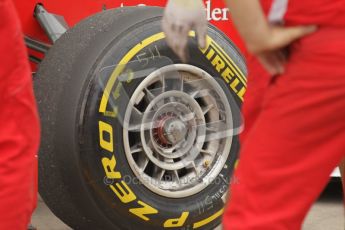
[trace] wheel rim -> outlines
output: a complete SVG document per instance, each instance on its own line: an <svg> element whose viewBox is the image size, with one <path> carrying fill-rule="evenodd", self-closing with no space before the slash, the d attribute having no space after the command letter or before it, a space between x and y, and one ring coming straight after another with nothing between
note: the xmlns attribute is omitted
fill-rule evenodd
<svg viewBox="0 0 345 230"><path fill-rule="evenodd" d="M216 179L225 164L230 152L233 133L232 115L230 105L223 90L213 77L201 69L191 65L177 64L164 67L155 71L145 78L135 90L129 101L124 118L123 131L125 153L131 169L142 184L152 191L162 196L173 198L181 198L193 195L201 191Z"/></svg>

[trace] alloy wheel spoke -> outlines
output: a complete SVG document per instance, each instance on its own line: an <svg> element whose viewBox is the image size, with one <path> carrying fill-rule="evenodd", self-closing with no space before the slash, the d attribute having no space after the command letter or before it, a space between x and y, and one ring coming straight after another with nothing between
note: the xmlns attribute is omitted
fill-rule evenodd
<svg viewBox="0 0 345 230"><path fill-rule="evenodd" d="M142 161L141 166L140 168L143 173L148 165L149 161L149 160L150 159L146 158Z"/></svg>
<svg viewBox="0 0 345 230"><path fill-rule="evenodd" d="M148 100L148 101L152 101L155 97L154 93L148 89L146 88L145 87L146 96Z"/></svg>
<svg viewBox="0 0 345 230"><path fill-rule="evenodd" d="M208 113L208 112L214 108L215 108L214 104L209 104L211 105L204 106L202 109L204 115Z"/></svg>
<svg viewBox="0 0 345 230"><path fill-rule="evenodd" d="M140 145L142 144L138 144L136 145L131 148L131 152L132 154L142 152L143 150L142 146Z"/></svg>

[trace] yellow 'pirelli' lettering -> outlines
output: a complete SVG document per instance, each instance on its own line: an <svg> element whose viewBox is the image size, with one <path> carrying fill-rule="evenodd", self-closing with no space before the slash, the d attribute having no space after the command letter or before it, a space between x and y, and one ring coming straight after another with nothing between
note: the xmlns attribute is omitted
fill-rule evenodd
<svg viewBox="0 0 345 230"><path fill-rule="evenodd" d="M238 77L239 77L243 84L246 84L246 78L242 72L234 62L231 58L229 58L217 43L213 42L211 42L212 46L215 50L221 57L222 58L228 62L228 64L230 67Z"/></svg>
<svg viewBox="0 0 345 230"><path fill-rule="evenodd" d="M211 49L207 54L206 57L208 60L211 60L215 53L215 51Z"/></svg>
<svg viewBox="0 0 345 230"><path fill-rule="evenodd" d="M203 48L199 48L202 53L205 54L209 47L212 41L212 40L208 35L206 38L206 46ZM193 37L195 37L195 32L191 33L189 35ZM213 58L211 57L207 59Z"/></svg>
<svg viewBox="0 0 345 230"><path fill-rule="evenodd" d="M230 83L231 90L232 88L234 92L237 93L238 93L238 89L237 88L240 83L240 82L237 78L236 79L235 78L231 84Z"/></svg>
<svg viewBox="0 0 345 230"><path fill-rule="evenodd" d="M219 55L216 55L212 61L211 60L211 64L215 67L218 72L221 72L225 67L226 66L224 61L221 59Z"/></svg>
<svg viewBox="0 0 345 230"><path fill-rule="evenodd" d="M238 96L243 101L243 97L246 90L246 83L243 81L241 79L238 75L238 71L236 71L235 66L234 68L230 62L229 64L228 58L225 58L223 54L217 52L215 46L210 44L208 47L208 50L204 51L207 57L211 63L220 74L221 76L224 80L229 86Z"/></svg>
<svg viewBox="0 0 345 230"><path fill-rule="evenodd" d="M122 58L117 67L116 67L107 83L100 103L99 112L103 114L110 111L106 111L110 94L113 87L117 78L122 72L129 61L141 50L155 42L165 38L165 33L161 32L151 36L139 43L135 46ZM223 55L222 48L215 43L211 37L207 36L206 43L207 44L205 48L200 50L205 54L211 44L214 46L214 50L209 52L217 52L224 59L230 62L230 67L243 82L243 84L246 84L245 76L242 72L231 59L227 55ZM196 36L194 31L189 32L189 36L194 37ZM208 53L209 56L213 53Z"/></svg>
<svg viewBox="0 0 345 230"><path fill-rule="evenodd" d="M237 94L242 101L244 100L244 97L246 90L245 86L244 88L243 86Z"/></svg>
<svg viewBox="0 0 345 230"><path fill-rule="evenodd" d="M147 221L151 220L145 215L156 214L158 213L158 210L143 202L139 200L137 203L143 207L137 208L135 208L129 209L130 212L137 216L146 221Z"/></svg>
<svg viewBox="0 0 345 230"><path fill-rule="evenodd" d="M222 72L222 74L221 75L225 82L229 84L234 77L235 77L235 75L232 70L228 67Z"/></svg>
<svg viewBox="0 0 345 230"><path fill-rule="evenodd" d="M167 228L171 228L182 227L186 221L189 215L189 212L183 212L181 216L179 218L173 219L169 219L164 222L164 227Z"/></svg>

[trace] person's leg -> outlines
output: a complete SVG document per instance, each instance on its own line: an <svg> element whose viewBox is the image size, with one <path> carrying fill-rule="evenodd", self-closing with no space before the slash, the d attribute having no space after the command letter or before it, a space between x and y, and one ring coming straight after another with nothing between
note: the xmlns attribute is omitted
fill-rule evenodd
<svg viewBox="0 0 345 230"><path fill-rule="evenodd" d="M242 147L239 166L235 174L239 183L231 185L231 198L225 212L223 224L225 230L246 230L250 229L261 230L291 230L300 229L302 221L310 207L329 180L329 175L344 155L345 124L343 120L345 113L344 107L345 101L345 70L335 69L329 75L329 68L323 67L323 62L312 64L299 60L298 64L288 65L285 75L281 76L269 87L261 114L246 139Z"/></svg>
<svg viewBox="0 0 345 230"><path fill-rule="evenodd" d="M23 40L18 20L17 21L15 11L12 1L5 0L0 2L0 61L1 65L0 72L0 150L0 229L22 230L27 228L34 207L36 203L37 189L37 154L39 138L39 131L38 116L34 99L32 85L32 78Z"/></svg>
<svg viewBox="0 0 345 230"><path fill-rule="evenodd" d="M247 66L249 71L247 83L247 90L244 99L245 103L243 105L242 110L244 122L244 127L245 127L243 131L240 135L240 140L242 146L246 138L251 131L259 116L261 112L262 108L263 101L265 97L266 90L268 86L271 77L269 73L265 70L256 58L250 55L247 59Z"/></svg>

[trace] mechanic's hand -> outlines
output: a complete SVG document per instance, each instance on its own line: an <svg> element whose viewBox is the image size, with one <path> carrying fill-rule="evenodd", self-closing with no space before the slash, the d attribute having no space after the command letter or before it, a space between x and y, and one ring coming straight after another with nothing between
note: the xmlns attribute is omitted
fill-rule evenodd
<svg viewBox="0 0 345 230"><path fill-rule="evenodd" d="M284 66L287 60L287 53L283 51L287 47L296 40L297 40L314 32L318 28L315 26L305 26L289 27L285 28L280 26L274 26L270 28L270 36L268 36L265 42L261 44L259 43L251 47L249 43L248 45L249 51L255 55L261 63L266 70L272 75L284 74Z"/></svg>
<svg viewBox="0 0 345 230"><path fill-rule="evenodd" d="M287 55L284 51L278 50L276 51L265 52L257 54L256 55L256 56L262 65L270 75L274 76L275 75L283 74L285 69L284 70L284 66L287 60Z"/></svg>
<svg viewBox="0 0 345 230"><path fill-rule="evenodd" d="M183 62L187 62L188 56L187 52L188 34L191 30L195 30L198 39L198 43L201 48L205 48L206 45L207 23L206 11L205 6L202 0L169 0L165 9L164 15L162 23L162 28L166 36L167 42L174 52L180 57Z"/></svg>

